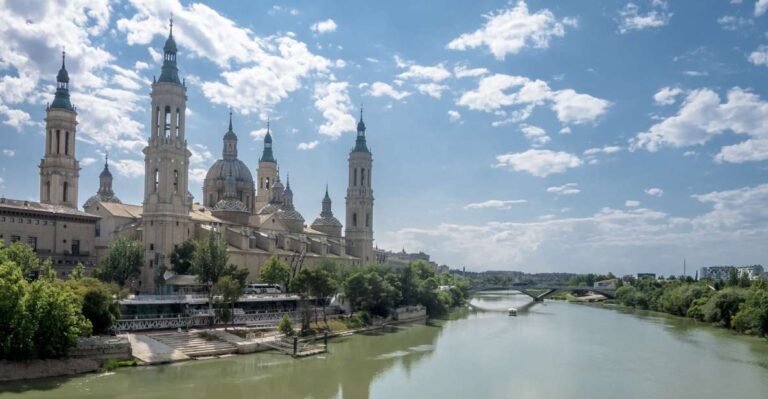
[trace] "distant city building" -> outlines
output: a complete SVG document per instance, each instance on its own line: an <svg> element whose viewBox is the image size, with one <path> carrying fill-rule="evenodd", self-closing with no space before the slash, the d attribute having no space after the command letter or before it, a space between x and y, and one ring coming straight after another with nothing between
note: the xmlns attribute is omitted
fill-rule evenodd
<svg viewBox="0 0 768 399"><path fill-rule="evenodd" d="M401 252L388 251L378 248L374 248L374 255L377 263L387 265L394 268L399 268L404 267L415 261L423 261L432 266L433 270L438 270L438 265L430 260L430 255L423 252L413 253L407 253L403 248Z"/></svg>
<svg viewBox="0 0 768 399"><path fill-rule="evenodd" d="M619 281L618 279L610 279L606 280L598 281L593 284L593 288L595 288L616 289L618 287Z"/></svg>
<svg viewBox="0 0 768 399"><path fill-rule="evenodd" d="M739 277L745 276L751 280L758 278L762 274L764 270L761 265L753 265L749 266L717 266L701 267L699 275L702 278L709 278L717 280L723 280L728 279L734 270L737 272Z"/></svg>
<svg viewBox="0 0 768 399"><path fill-rule="evenodd" d="M437 272L441 274L448 274L450 271L450 267L446 265L442 265L437 268Z"/></svg>
<svg viewBox="0 0 768 399"><path fill-rule="evenodd" d="M656 279L656 274L654 273L637 273L637 279Z"/></svg>

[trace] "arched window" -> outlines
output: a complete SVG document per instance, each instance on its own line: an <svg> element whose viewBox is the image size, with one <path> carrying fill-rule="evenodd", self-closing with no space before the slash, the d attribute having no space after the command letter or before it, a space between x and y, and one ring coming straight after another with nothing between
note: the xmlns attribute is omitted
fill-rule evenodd
<svg viewBox="0 0 768 399"><path fill-rule="evenodd" d="M160 109L158 105L155 110L155 125L154 127L155 135L159 135L160 129L160 117L161 119L160 113Z"/></svg>
<svg viewBox="0 0 768 399"><path fill-rule="evenodd" d="M366 213L368 214L366 214L365 227L369 227L370 223L370 214Z"/></svg>
<svg viewBox="0 0 768 399"><path fill-rule="evenodd" d="M177 108L176 111L176 130L175 135L176 133L176 138L180 139L181 138L180 133L181 118L181 114L179 108Z"/></svg>
<svg viewBox="0 0 768 399"><path fill-rule="evenodd" d="M266 177L265 180L265 186L264 188L268 190L270 187L270 181L269 177Z"/></svg>
<svg viewBox="0 0 768 399"><path fill-rule="evenodd" d="M213 200L214 202L213 197L214 199L213 194L209 194L209 198L208 203L209 206L213 206Z"/></svg>
<svg viewBox="0 0 768 399"><path fill-rule="evenodd" d="M368 185L370 188L371 182L371 171L369 167L368 172Z"/></svg>
<svg viewBox="0 0 768 399"><path fill-rule="evenodd" d="M69 132L67 131L66 130L65 135L65 155L68 155L69 153Z"/></svg>
<svg viewBox="0 0 768 399"><path fill-rule="evenodd" d="M155 169L153 176L153 191L156 192L157 192L159 183L159 170L157 169Z"/></svg>
<svg viewBox="0 0 768 399"><path fill-rule="evenodd" d="M171 126L171 110L170 106L166 106L165 108L164 125L164 136L166 139L169 138L171 131L170 132Z"/></svg>
<svg viewBox="0 0 768 399"><path fill-rule="evenodd" d="M49 133L48 140L48 153L52 153L53 151L53 131L52 129Z"/></svg>
<svg viewBox="0 0 768 399"><path fill-rule="evenodd" d="M49 201L51 200L51 183L52 182L48 181L46 183L46 200Z"/></svg>
<svg viewBox="0 0 768 399"><path fill-rule="evenodd" d="M357 214L355 213L353 213L352 221L353 227L357 227Z"/></svg>
<svg viewBox="0 0 768 399"><path fill-rule="evenodd" d="M68 200L68 182L64 182L63 185L63 189L62 198L63 202L67 202Z"/></svg>
<svg viewBox="0 0 768 399"><path fill-rule="evenodd" d="M361 178L360 185L364 187L365 187L365 179L366 175L365 172L365 168L361 168Z"/></svg>
<svg viewBox="0 0 768 399"><path fill-rule="evenodd" d="M354 171L353 186L357 186L357 170L355 167Z"/></svg>
<svg viewBox="0 0 768 399"><path fill-rule="evenodd" d="M173 181L174 193L177 193L178 191L179 179L179 175L178 170L174 170L174 179Z"/></svg>
<svg viewBox="0 0 768 399"><path fill-rule="evenodd" d="M60 130L56 130L56 154L59 154L60 152Z"/></svg>

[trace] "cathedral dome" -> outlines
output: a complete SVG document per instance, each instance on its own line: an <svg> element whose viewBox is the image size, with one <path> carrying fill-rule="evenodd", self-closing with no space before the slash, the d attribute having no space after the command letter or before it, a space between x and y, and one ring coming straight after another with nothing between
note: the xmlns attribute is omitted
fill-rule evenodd
<svg viewBox="0 0 768 399"><path fill-rule="evenodd" d="M217 179L224 180L230 175L238 182L244 182L252 184L254 183L251 172L244 162L243 162L238 159L220 159L215 162L208 171L206 176L206 180L215 180Z"/></svg>
<svg viewBox="0 0 768 399"><path fill-rule="evenodd" d="M248 212L247 206L237 199L223 199L218 201L213 210L215 212L219 211L240 212Z"/></svg>
<svg viewBox="0 0 768 399"><path fill-rule="evenodd" d="M89 198L84 204L82 208L88 208L96 204L97 201L102 202L112 203L116 203L120 204L121 202L117 196L112 193L111 195L108 193L97 193Z"/></svg>

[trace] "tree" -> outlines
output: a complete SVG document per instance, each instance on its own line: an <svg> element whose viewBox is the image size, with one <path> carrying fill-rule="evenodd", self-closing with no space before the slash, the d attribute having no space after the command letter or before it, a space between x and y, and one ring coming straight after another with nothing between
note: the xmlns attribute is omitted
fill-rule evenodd
<svg viewBox="0 0 768 399"><path fill-rule="evenodd" d="M80 299L67 287L60 284L53 284L44 280L38 280L29 285L29 290L24 300L25 330L34 332L31 337L31 346L28 351L32 353L32 357L47 358L55 358L65 356L69 348L75 346L78 337L90 335L93 325L82 315Z"/></svg>
<svg viewBox="0 0 768 399"><path fill-rule="evenodd" d="M268 261L260 268L260 280L269 284L279 284L287 288L290 277L290 271L286 265L278 259L276 255L272 255Z"/></svg>
<svg viewBox="0 0 768 399"><path fill-rule="evenodd" d="M27 276L34 271L37 271L40 265L40 262L33 248L26 244L20 241L17 241L13 243L5 250L7 259L13 262L22 269L23 274Z"/></svg>
<svg viewBox="0 0 768 399"><path fill-rule="evenodd" d="M228 258L227 251L227 244L222 240L217 238L212 231L208 236L207 241L195 241L195 255L192 261L192 270L198 276L198 280L209 287L219 280L225 273L227 266Z"/></svg>
<svg viewBox="0 0 768 399"><path fill-rule="evenodd" d="M0 282L0 358L14 358L24 345L18 340L25 341L30 334L20 330L22 322L24 318L23 299L28 288L28 284L22 272L22 268L11 261L5 256L5 252L0 245Z"/></svg>
<svg viewBox="0 0 768 399"><path fill-rule="evenodd" d="M191 273L193 266L193 262L195 254L196 248L194 241L188 240L183 242L175 248L170 257L170 262L172 266L171 270L177 274L187 274Z"/></svg>
<svg viewBox="0 0 768 399"><path fill-rule="evenodd" d="M323 314L323 319L326 326L327 327L326 307L329 300L336 292L338 287L337 283L331 273L324 269L316 268L311 273L312 278L310 284L310 292L320 302Z"/></svg>
<svg viewBox="0 0 768 399"><path fill-rule="evenodd" d="M118 238L110 243L108 252L105 258L102 260L97 274L99 278L105 281L117 283L120 287L124 287L127 282L140 276L141 267L144 261L144 251L140 242L126 238Z"/></svg>
<svg viewBox="0 0 768 399"><path fill-rule="evenodd" d="M313 273L308 269L303 269L298 274L290 283L290 291L299 295L300 299L301 329L302 334L303 333L309 330L310 318L310 308L308 298L309 297L312 285Z"/></svg>
<svg viewBox="0 0 768 399"><path fill-rule="evenodd" d="M81 309L83 316L87 318L91 323L94 334L107 334L120 316L119 304L117 300L117 295L118 287L115 285L109 285L94 278L87 277L78 280L72 279L62 283L67 286L81 299L82 305Z"/></svg>
<svg viewBox="0 0 768 399"><path fill-rule="evenodd" d="M238 280L231 276L225 275L220 278L213 286L211 291L214 302L216 317L225 325L234 321L234 306L237 301L244 293L244 286Z"/></svg>
<svg viewBox="0 0 768 399"><path fill-rule="evenodd" d="M84 276L85 268L82 262L78 262L75 267L74 267L71 275L70 278L77 281L81 280Z"/></svg>
<svg viewBox="0 0 768 399"><path fill-rule="evenodd" d="M286 336L292 336L294 333L293 327L291 322L288 316L284 315L280 321L278 325L278 330Z"/></svg>

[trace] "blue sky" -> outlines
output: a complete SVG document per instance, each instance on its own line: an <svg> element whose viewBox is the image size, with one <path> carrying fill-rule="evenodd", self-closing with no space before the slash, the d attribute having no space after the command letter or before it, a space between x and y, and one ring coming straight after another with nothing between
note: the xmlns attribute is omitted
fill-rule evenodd
<svg viewBox="0 0 768 399"><path fill-rule="evenodd" d="M352 147L359 104L364 103L369 145L374 155L375 239L380 247L429 252L437 262L474 270L574 271L679 273L685 257L691 268L715 264L768 263L768 0L716 1L596 1L352 2L222 2L196 3L150 0L61 2L0 0L0 194L11 198L38 199L37 163L42 155L44 105L51 100L62 47L67 49L73 101L79 110L78 149L81 203L96 191L104 150L109 150L117 195L125 202L140 204L150 82L159 72L158 54L167 35L169 14L174 14L181 75L188 84L187 138L193 152L190 190L199 200L204 172L219 157L230 105L242 160L255 172L267 117L271 118L277 158L283 172L289 173L297 207L309 221L319 213L324 186L328 182L336 214L343 219L347 151Z"/></svg>

